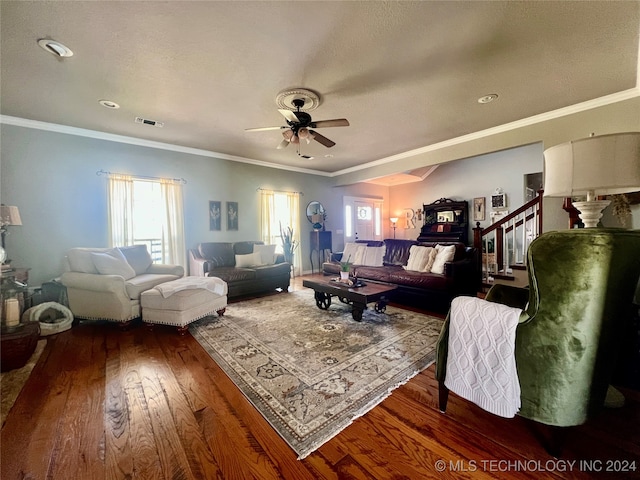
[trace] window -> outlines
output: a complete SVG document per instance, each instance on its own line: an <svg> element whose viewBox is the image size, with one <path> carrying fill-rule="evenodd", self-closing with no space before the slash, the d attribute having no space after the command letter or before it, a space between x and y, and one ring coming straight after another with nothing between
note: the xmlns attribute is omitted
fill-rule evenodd
<svg viewBox="0 0 640 480"><path fill-rule="evenodd" d="M300 243L300 228L299 219L300 215L299 200L299 193L295 192L277 192L269 190L261 190L260 203L260 238L266 244L276 244L276 252L283 253L283 245L280 228L285 229L289 227L293 230L293 238L298 246ZM300 255L294 255L300 250L294 250L293 265L294 273L301 272L301 262Z"/></svg>
<svg viewBox="0 0 640 480"><path fill-rule="evenodd" d="M160 185L158 182L146 181L139 181L133 180L133 245L145 244L155 264L156 263L162 263L163 225L162 213L158 206L162 204L162 199Z"/></svg>
<svg viewBox="0 0 640 480"><path fill-rule="evenodd" d="M111 246L121 246L145 244L155 263L175 264L186 266L186 252L184 238L182 184L173 180L159 179L155 180L143 179L117 174L109 174L108 205L109 232Z"/></svg>

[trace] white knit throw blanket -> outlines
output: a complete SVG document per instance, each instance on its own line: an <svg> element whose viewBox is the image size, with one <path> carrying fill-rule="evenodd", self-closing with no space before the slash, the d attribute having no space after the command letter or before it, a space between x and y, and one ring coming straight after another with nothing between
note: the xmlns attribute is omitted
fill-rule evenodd
<svg viewBox="0 0 640 480"><path fill-rule="evenodd" d="M450 314L450 330L449 334L445 386L453 392L492 413L504 417L513 418L520 408L520 387L516 370L515 353L515 336L521 309L510 307L500 304L472 297L457 297L452 302Z"/></svg>
<svg viewBox="0 0 640 480"><path fill-rule="evenodd" d="M176 280L157 285L153 288L159 290L164 299L179 291L190 289L204 289L221 296L226 295L228 291L227 283L218 277L207 277L187 276Z"/></svg>

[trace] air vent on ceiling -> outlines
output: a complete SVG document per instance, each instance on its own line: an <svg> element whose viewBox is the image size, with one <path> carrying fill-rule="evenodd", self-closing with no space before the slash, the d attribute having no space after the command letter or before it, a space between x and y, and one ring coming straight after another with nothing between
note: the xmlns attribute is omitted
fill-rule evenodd
<svg viewBox="0 0 640 480"><path fill-rule="evenodd" d="M163 124L165 123L139 117L136 117L135 120L136 123L140 123L143 124L157 127L161 128L165 125Z"/></svg>

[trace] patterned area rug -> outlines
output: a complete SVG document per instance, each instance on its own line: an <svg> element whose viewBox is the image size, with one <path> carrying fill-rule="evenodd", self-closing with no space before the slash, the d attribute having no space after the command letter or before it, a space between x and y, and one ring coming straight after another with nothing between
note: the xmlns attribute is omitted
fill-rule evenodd
<svg viewBox="0 0 640 480"><path fill-rule="evenodd" d="M224 317L209 317L193 323L190 328L191 333L259 411L302 459L382 401L396 388L433 363L435 356L435 346L442 323L441 319L388 306L385 313L377 313L371 308L365 311L361 323L351 318L351 308L335 299L328 310L320 310L315 304L313 290L302 291L272 296L229 305Z"/></svg>

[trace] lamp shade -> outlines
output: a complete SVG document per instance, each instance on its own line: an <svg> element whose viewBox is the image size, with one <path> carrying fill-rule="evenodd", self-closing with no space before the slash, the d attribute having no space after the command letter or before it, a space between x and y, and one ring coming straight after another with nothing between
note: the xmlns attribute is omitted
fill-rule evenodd
<svg viewBox="0 0 640 480"><path fill-rule="evenodd" d="M2 205L0 208L0 223L2 226L13 225L22 225L20 214L17 206L8 206Z"/></svg>
<svg viewBox="0 0 640 480"><path fill-rule="evenodd" d="M397 223L398 219L397 217L391 217L390 220L393 224Z"/></svg>
<svg viewBox="0 0 640 480"><path fill-rule="evenodd" d="M609 195L640 191L640 132L627 132L590 137L554 146L544 151L544 196L557 197L564 197L588 195Z"/></svg>

